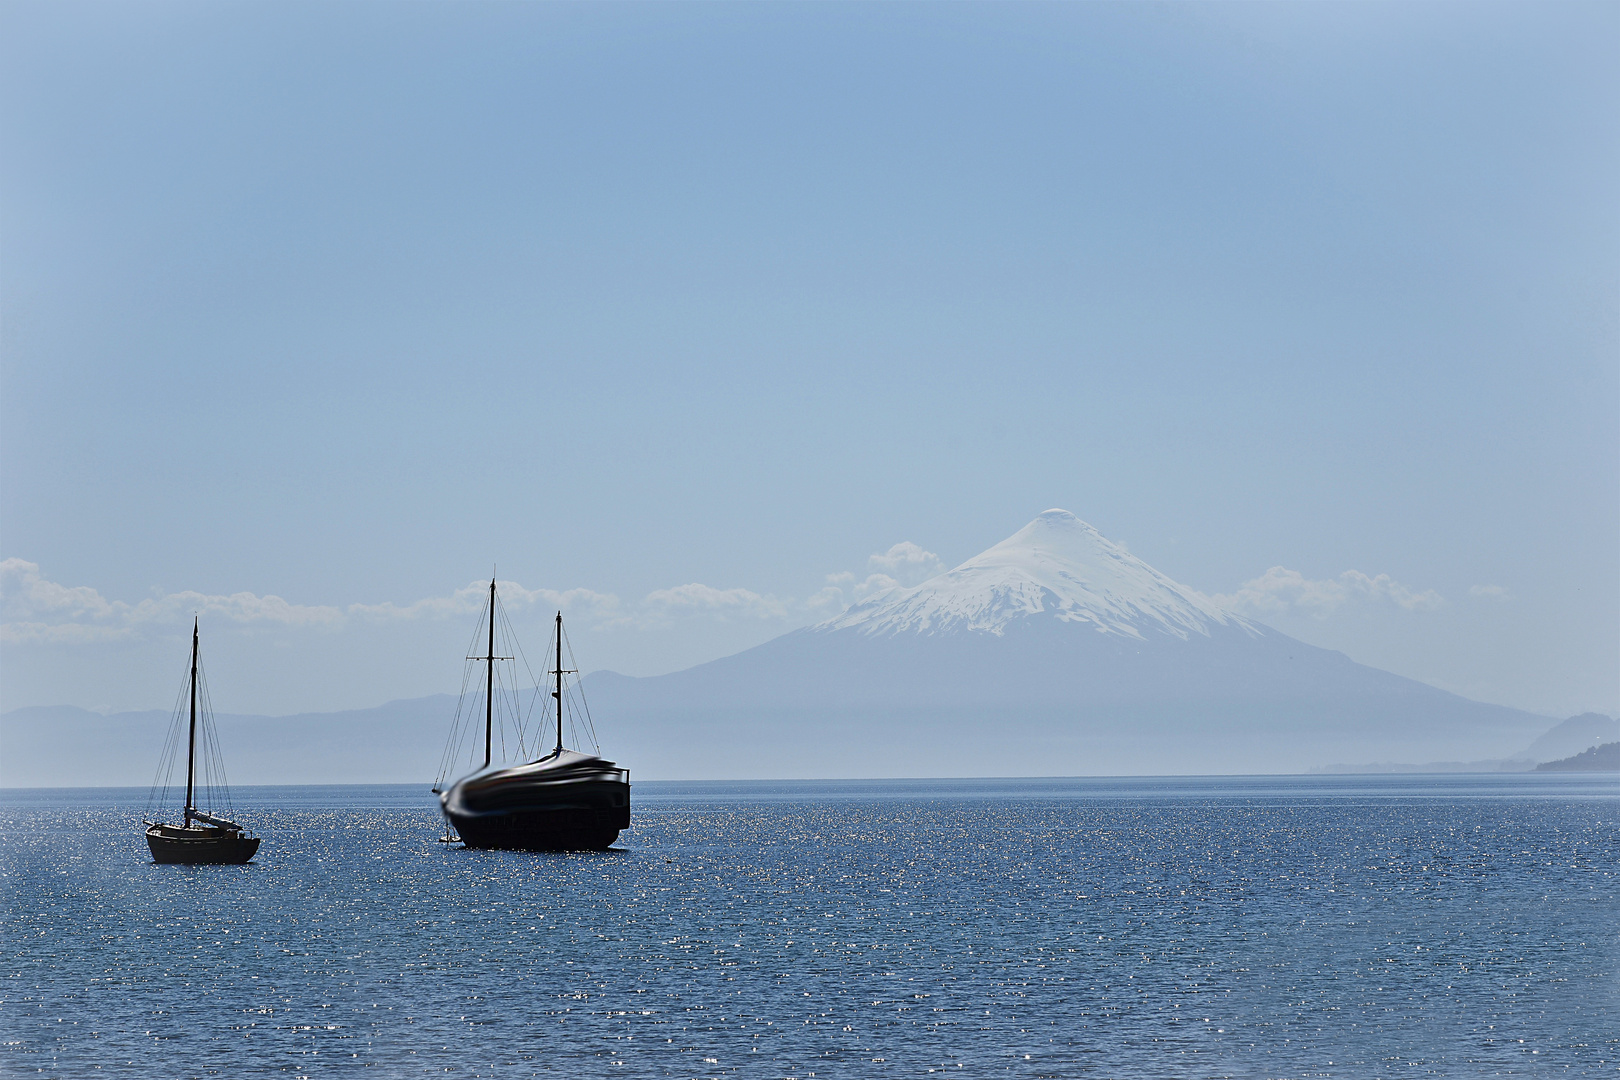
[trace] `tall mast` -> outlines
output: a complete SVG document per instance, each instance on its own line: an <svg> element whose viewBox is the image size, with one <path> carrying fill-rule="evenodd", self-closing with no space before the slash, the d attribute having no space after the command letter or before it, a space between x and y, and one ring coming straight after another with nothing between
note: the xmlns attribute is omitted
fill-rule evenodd
<svg viewBox="0 0 1620 1080"><path fill-rule="evenodd" d="M197 617L194 617L194 631L190 675L190 715L187 772L187 786L184 813L185 827L189 828L193 809L197 693L198 647L198 636Z"/></svg>
<svg viewBox="0 0 1620 1080"><path fill-rule="evenodd" d="M559 756L563 748L562 726L563 722L563 709L562 686L564 672L561 667L562 661L562 616L560 610L556 616L556 686L554 695L556 699L557 740L555 753Z"/></svg>
<svg viewBox="0 0 1620 1080"><path fill-rule="evenodd" d="M484 765L486 769L490 765L491 757L493 690L494 637L496 613L496 583L493 575L490 587L489 616L489 629L487 658L486 701L486 749Z"/></svg>

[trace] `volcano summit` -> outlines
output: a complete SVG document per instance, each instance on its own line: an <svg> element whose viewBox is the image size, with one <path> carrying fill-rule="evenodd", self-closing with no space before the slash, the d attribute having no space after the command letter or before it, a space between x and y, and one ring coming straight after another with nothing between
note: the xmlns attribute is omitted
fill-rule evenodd
<svg viewBox="0 0 1620 1080"><path fill-rule="evenodd" d="M826 621L729 657L665 676L638 679L601 671L585 680L593 707L623 726L641 760L658 760L665 775L737 777L1048 775L1287 772L1346 761L1475 759L1508 755L1548 729L1549 718L1466 699L1304 643L1234 614L1154 569L1067 511L1053 509L988 550L917 586L880 592Z"/></svg>
<svg viewBox="0 0 1620 1080"><path fill-rule="evenodd" d="M854 606L813 630L832 631L855 628L866 634L985 632L1000 636L1021 620L1043 615L1100 632L1145 640L1149 634L1164 633L1186 640L1193 632L1208 635L1213 628L1234 626L1252 630L1249 623L1219 609L1205 597L1163 575L1066 510L1048 510L1011 537L948 572L910 589L893 589Z"/></svg>

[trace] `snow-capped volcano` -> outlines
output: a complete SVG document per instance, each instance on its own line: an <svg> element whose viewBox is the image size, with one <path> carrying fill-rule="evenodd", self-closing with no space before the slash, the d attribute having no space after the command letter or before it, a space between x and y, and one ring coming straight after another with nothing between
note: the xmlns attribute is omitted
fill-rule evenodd
<svg viewBox="0 0 1620 1080"><path fill-rule="evenodd" d="M1507 756L1546 730L1549 719L1466 699L1356 662L1224 611L1204 595L1168 578L1067 511L1050 509L998 545L913 588L892 588L823 623L791 632L749 650L683 671L640 679L600 671L586 679L594 711L624 723L634 752L674 776L929 776L1301 771L1338 762L1471 760Z"/></svg>
<svg viewBox="0 0 1620 1080"><path fill-rule="evenodd" d="M1015 620L1046 613L1062 622L1085 624L1100 633L1139 638L1156 631L1186 639L1190 633L1208 635L1214 626L1252 628L1248 622L1219 608L1205 596L1170 579L1065 509L1050 509L1005 540L951 570L914 587L892 589L862 601L813 629L828 631L853 628L870 635L967 630L1002 634Z"/></svg>

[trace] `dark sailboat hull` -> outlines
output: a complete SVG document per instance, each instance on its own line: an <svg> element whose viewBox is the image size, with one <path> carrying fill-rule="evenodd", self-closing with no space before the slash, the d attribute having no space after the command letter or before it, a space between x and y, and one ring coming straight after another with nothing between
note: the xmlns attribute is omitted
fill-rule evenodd
<svg viewBox="0 0 1620 1080"><path fill-rule="evenodd" d="M454 785L440 797L443 812L467 847L535 851L605 850L630 823L630 786L626 773L599 759L570 754L560 767L543 762L471 777Z"/></svg>
<svg viewBox="0 0 1620 1080"><path fill-rule="evenodd" d="M240 832L216 828L185 828L155 824L147 830L146 837L154 862L168 864L245 864L253 858L260 845L260 838L244 835Z"/></svg>
<svg viewBox="0 0 1620 1080"><path fill-rule="evenodd" d="M541 809L473 815L446 813L465 845L471 848L531 851L563 851L606 850L616 841L622 829L628 827L629 810L625 809L598 808Z"/></svg>

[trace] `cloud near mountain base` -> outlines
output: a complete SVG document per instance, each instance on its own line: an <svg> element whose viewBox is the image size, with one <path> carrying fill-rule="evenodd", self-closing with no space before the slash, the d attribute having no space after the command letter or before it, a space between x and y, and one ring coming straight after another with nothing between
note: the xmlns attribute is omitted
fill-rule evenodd
<svg viewBox="0 0 1620 1080"><path fill-rule="evenodd" d="M788 604L773 596L759 594L743 588L718 589L698 582L650 592L645 599L646 617L666 620L679 615L708 614L724 617L733 616L758 619L783 619L789 616Z"/></svg>
<svg viewBox="0 0 1620 1080"><path fill-rule="evenodd" d="M39 565L19 558L7 558L0 565L0 641L73 644L122 640L139 635L145 629L179 624L195 614L222 617L237 623L256 623L292 627L331 628L342 624L345 617L342 608L293 604L277 596L243 592L227 595L212 595L186 590L130 603L107 599L91 586L65 586L42 577Z"/></svg>
<svg viewBox="0 0 1620 1080"><path fill-rule="evenodd" d="M1391 604L1407 611L1432 611L1445 605L1445 599L1435 590L1415 590L1394 580L1387 574L1372 576L1350 569L1331 579L1308 579L1300 572L1277 566L1242 585L1233 594L1220 594L1210 597L1216 604L1237 614L1259 618L1298 613L1322 620L1348 605L1375 603Z"/></svg>
<svg viewBox="0 0 1620 1080"><path fill-rule="evenodd" d="M868 557L868 574L862 579L849 570L826 575L826 586L808 599L805 606L809 613L820 618L836 615L854 603L858 603L894 589L916 585L944 572L947 568L939 556L910 541L903 541L892 546L885 552L874 554Z"/></svg>
<svg viewBox="0 0 1620 1080"><path fill-rule="evenodd" d="M289 629L340 630L353 623L392 623L475 616L483 609L489 584L478 580L444 595L404 603L357 603L346 606L294 604L278 596L243 593L212 595L190 590L169 593L132 603L108 599L92 586L66 586L44 577L38 564L18 558L0 561L0 644L77 645L126 641L173 630L196 615L244 626ZM793 602L741 588L721 589L695 582L652 592L638 605L626 605L616 595L583 588L566 589L530 588L513 581L500 581L497 588L507 611L559 610L594 627L662 628L690 618L773 620L784 621L810 610Z"/></svg>

